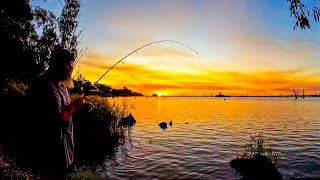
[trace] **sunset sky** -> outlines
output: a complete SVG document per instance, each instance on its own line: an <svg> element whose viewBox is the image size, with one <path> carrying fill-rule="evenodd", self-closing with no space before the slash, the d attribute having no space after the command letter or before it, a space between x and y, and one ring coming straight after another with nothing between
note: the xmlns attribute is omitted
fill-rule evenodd
<svg viewBox="0 0 320 180"><path fill-rule="evenodd" d="M88 48L74 71L79 70L88 80L95 82L102 76L104 72L123 57L137 48L153 41L167 39L182 42L195 50L200 54L197 54L186 47L176 43L159 43L145 48L130 56L104 76L99 82L117 88L125 86L134 91L149 95L160 92L165 95L198 95L198 96L222 93L229 95L266 95L293 94L291 89L305 89L306 94L320 94L320 23L316 24L311 20L312 30L293 30L295 19L290 16L289 5L286 0L179 0L143 0L110 1L98 0L83 0L80 19L84 37L82 41L81 48ZM38 5L59 14L62 8L58 0L32 0L32 6Z"/></svg>

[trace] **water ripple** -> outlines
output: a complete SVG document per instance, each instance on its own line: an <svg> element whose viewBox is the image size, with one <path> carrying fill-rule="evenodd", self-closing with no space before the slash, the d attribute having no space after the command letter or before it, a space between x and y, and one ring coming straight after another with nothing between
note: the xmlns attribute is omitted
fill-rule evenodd
<svg viewBox="0 0 320 180"><path fill-rule="evenodd" d="M105 165L97 173L103 174L106 179L240 179L228 163L242 150L245 144L249 142L250 136L262 130L265 136L269 138L269 145L282 155L279 164L279 169L285 179L301 178L306 179L320 177L320 113L319 109L320 103L317 99L309 98L295 101L289 98L230 98L226 101L216 98L143 98L125 98L126 102L134 104L135 108L132 112L137 121L132 134L132 147L127 154L118 153L111 159L106 159ZM168 122L173 120L173 125L164 130L159 129L158 124L163 121ZM121 97L114 100L122 103Z"/></svg>

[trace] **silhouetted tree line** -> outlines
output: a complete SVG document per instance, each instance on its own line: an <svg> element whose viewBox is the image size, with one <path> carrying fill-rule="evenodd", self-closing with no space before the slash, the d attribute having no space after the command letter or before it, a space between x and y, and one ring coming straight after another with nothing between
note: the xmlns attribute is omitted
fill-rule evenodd
<svg viewBox="0 0 320 180"><path fill-rule="evenodd" d="M143 94L136 92L134 92L126 87L125 85L123 88L124 89L115 89L108 85L102 84L93 84L89 81L84 78L82 74L79 74L75 80L74 79L75 88L73 89L71 89L71 93L74 94L96 95L97 95L105 97L122 96L143 96Z"/></svg>
<svg viewBox="0 0 320 180"><path fill-rule="evenodd" d="M137 92L133 92L125 86L124 85L123 89L113 89L111 90L111 94L114 96L143 96L143 94Z"/></svg>

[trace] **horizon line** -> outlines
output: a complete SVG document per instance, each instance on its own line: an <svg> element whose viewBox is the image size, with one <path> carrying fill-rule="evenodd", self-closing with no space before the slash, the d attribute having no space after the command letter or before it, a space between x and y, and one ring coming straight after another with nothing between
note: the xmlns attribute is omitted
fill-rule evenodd
<svg viewBox="0 0 320 180"><path fill-rule="evenodd" d="M192 95L184 96L178 95L180 96L176 95L169 95L155 96L149 95L151 96L142 95L145 97L207 97L212 98L210 97L220 98L237 97L295 97L295 95L238 95L222 96L208 96ZM320 94L314 94L312 95L304 95L304 97L320 97ZM297 97L303 97L303 95L297 95Z"/></svg>

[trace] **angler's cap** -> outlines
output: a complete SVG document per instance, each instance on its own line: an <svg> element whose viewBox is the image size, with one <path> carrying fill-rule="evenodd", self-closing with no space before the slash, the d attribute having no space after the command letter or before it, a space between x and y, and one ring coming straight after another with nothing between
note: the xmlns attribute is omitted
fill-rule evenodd
<svg viewBox="0 0 320 180"><path fill-rule="evenodd" d="M75 59L75 53L72 52L58 45L59 46L56 46L52 52L50 60L50 66L60 66L71 61L74 61Z"/></svg>

